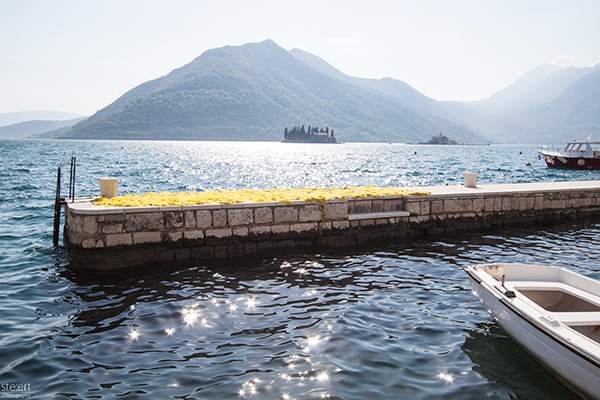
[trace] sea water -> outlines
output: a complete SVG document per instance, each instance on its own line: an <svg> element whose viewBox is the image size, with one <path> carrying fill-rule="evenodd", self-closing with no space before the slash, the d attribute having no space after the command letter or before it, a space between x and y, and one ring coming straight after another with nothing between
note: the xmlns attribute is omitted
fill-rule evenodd
<svg viewBox="0 0 600 400"><path fill-rule="evenodd" d="M598 279L600 221L590 220L526 229L504 229L478 234L458 234L434 241L421 240L382 243L345 251L291 252L260 258L221 262L199 261L173 262L108 273L70 269L63 246L52 247L52 224L57 168L63 164L63 195L68 192L70 158L76 156L75 196L99 196L99 178L119 178L119 194L170 191L194 191L222 189L320 187L364 185L406 187L463 184L463 172L478 172L478 184L596 180L600 172L550 169L538 158L535 146L440 146L381 144L354 144L334 145L222 142L110 142L5 140L0 145L0 395L36 398L60 397L76 399L111 398L248 399L567 399L573 397L542 370L503 332L472 294L463 268L474 263L505 262L541 263L562 266Z"/></svg>

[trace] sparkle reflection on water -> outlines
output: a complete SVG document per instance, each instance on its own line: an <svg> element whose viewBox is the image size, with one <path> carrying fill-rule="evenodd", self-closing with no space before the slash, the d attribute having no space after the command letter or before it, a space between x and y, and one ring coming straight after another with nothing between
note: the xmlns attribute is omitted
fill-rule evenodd
<svg viewBox="0 0 600 400"><path fill-rule="evenodd" d="M490 398L565 399L574 398L530 360L494 322L471 293L463 266L483 262L541 262L566 267L599 279L597 264L600 227L595 220L533 229L457 235L437 241L383 243L342 252L292 253L228 262L179 262L105 274L68 269L64 249L51 247L55 166L78 156L78 195L97 193L99 177L118 177L120 193L150 191L357 185L406 186L461 184L463 172L480 172L478 182L489 183L596 179L596 172L548 170L536 156L534 146L440 147L360 144L327 146L239 143L60 142L56 141L0 141L0 242L0 310L1 382L31 383L31 397L104 398L291 399Z"/></svg>

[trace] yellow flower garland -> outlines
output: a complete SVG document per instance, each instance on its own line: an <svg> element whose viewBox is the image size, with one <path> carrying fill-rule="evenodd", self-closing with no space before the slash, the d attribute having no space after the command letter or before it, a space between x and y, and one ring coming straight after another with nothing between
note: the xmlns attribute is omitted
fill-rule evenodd
<svg viewBox="0 0 600 400"><path fill-rule="evenodd" d="M98 206L113 207L173 206L209 204L215 203L220 204L232 204L248 202L269 202L276 201L290 204L294 200L300 200L323 203L331 199L336 199L376 197L387 195L403 196L410 195L428 195L428 192L406 190L408 189L386 188L367 186L363 187L348 187L344 188L336 187L328 189L322 188L281 189L261 190L244 189L240 190L227 190L196 192L181 192L177 193L163 192L159 194L152 192L140 195L131 194L112 198L99 198L94 200L93 204Z"/></svg>

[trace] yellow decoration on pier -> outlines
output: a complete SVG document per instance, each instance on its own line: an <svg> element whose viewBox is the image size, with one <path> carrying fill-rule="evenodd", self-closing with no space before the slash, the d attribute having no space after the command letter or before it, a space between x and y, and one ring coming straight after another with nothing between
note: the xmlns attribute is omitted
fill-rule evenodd
<svg viewBox="0 0 600 400"><path fill-rule="evenodd" d="M319 203L324 203L328 200L335 199L345 199L350 198L354 199L371 197L375 198L388 195L398 196L417 195L428 195L428 192L386 187L388 188L368 186L362 187L351 187L283 189L259 190L248 189L195 192L185 192L173 193L167 192L157 193L151 192L139 195L133 194L110 198L98 198L92 203L98 206L115 207L177 206L209 204L233 204L249 202L259 203L276 201L290 204L295 200L301 200Z"/></svg>

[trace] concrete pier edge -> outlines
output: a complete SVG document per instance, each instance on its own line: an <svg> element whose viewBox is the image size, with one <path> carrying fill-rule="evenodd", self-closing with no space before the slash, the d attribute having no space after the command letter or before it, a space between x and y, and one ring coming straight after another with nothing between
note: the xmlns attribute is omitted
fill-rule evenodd
<svg viewBox="0 0 600 400"><path fill-rule="evenodd" d="M429 192L429 195L383 196L377 198L329 200L323 204L296 200L289 204L281 202L195 205L191 206L147 207L101 207L92 205L91 199L81 200L66 204L64 240L68 250L70 266L104 270L138 266L155 261L231 258L301 248L342 248L384 239L442 236L457 231L483 231L494 227L516 225L520 226L600 216L600 181L576 181L571 182L554 182L481 185L476 187L450 186L421 187L409 189Z"/></svg>

